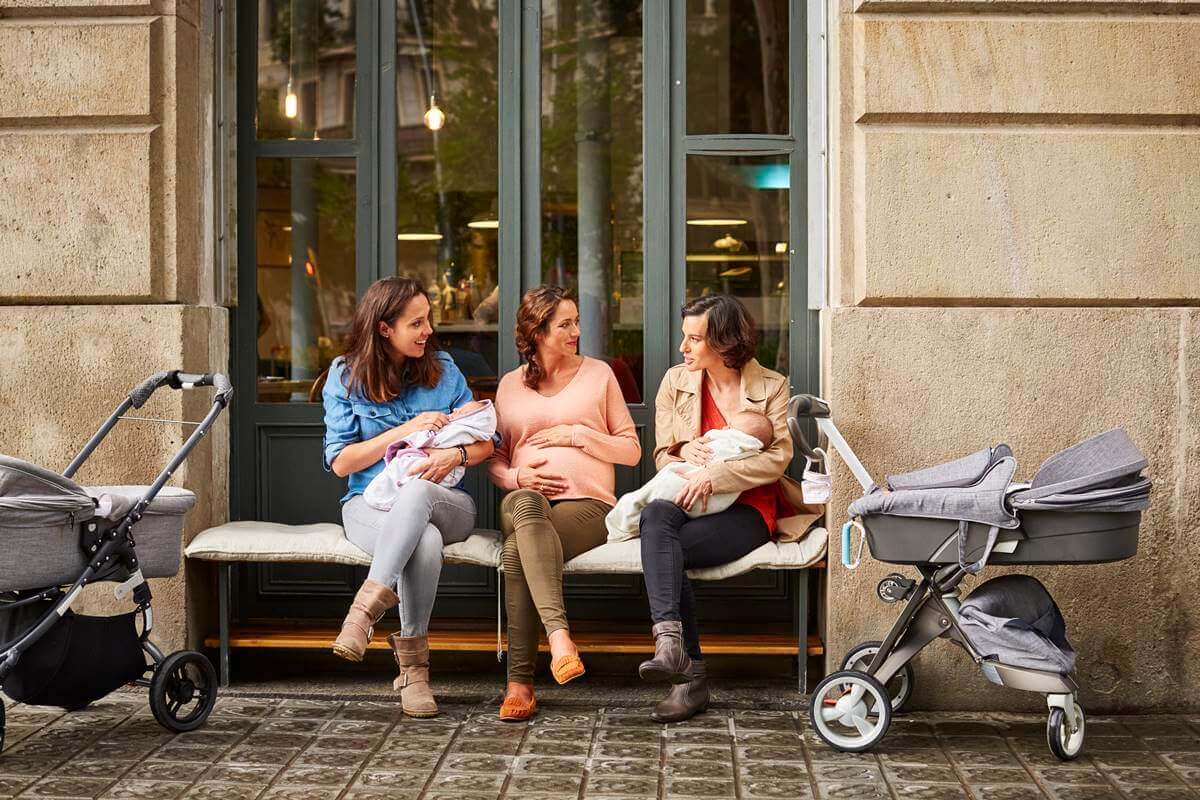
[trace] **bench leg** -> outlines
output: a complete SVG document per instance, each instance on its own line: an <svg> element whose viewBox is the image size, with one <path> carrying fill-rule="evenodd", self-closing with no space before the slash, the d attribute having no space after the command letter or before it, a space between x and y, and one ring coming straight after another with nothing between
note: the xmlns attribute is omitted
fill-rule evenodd
<svg viewBox="0 0 1200 800"><path fill-rule="evenodd" d="M796 589L797 599L797 620L799 647L797 659L798 673L798 687L800 694L807 693L807 674L808 656L807 651L808 629L808 619L809 569L798 570L798 577Z"/></svg>
<svg viewBox="0 0 1200 800"><path fill-rule="evenodd" d="M227 562L219 562L218 571L219 635L219 685L223 688L229 686L230 672L229 661L230 649L229 643L231 575L232 565Z"/></svg>

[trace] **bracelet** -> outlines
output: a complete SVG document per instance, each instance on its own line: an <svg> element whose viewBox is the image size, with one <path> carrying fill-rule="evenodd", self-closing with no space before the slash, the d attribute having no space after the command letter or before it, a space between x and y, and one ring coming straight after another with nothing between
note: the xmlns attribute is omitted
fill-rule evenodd
<svg viewBox="0 0 1200 800"><path fill-rule="evenodd" d="M461 445L457 445L456 447L460 452L460 462L459 466L466 466L468 459L468 455L465 446Z"/></svg>

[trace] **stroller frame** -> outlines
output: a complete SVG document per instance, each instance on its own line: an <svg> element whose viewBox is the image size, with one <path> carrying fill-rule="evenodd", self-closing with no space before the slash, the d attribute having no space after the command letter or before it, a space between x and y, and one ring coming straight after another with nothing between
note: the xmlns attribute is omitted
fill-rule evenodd
<svg viewBox="0 0 1200 800"><path fill-rule="evenodd" d="M21 634L0 646L0 686L13 672L23 655L66 615L86 586L124 574L129 576L112 589L118 601L132 596L143 625L139 638L142 649L153 661L145 669L154 673L152 679L140 678L137 683L151 688L151 707L158 722L179 733L202 726L215 701L216 683L212 664L200 653L185 650L168 656L150 640L154 621L151 589L139 566L133 531L148 507L229 403L234 391L227 377L220 373L197 374L174 370L156 373L132 389L61 474L71 479L130 408L140 409L156 390L164 386L177 390L212 386L217 390L211 407L170 461L143 494L118 521L94 518L81 524L81 544L91 558L79 577L67 588L56 586L17 592L14 600L0 599L0 610L9 611L36 603L54 601L52 606ZM193 699L194 685L171 686L172 674L190 664L195 665L207 678L211 672L211 699L202 703L203 714L180 718L177 711ZM4 711L0 704L0 747L3 743Z"/></svg>
<svg viewBox="0 0 1200 800"><path fill-rule="evenodd" d="M841 669L823 678L810 697L810 718L819 736L834 748L848 753L870 750L884 737L894 712L899 712L911 694L913 683L912 659L935 639L944 638L963 648L989 681L1009 688L1042 693L1050 711L1046 736L1051 751L1062 760L1073 760L1082 750L1085 721L1084 709L1077 702L1078 685L1071 675L1003 664L982 656L959 624L960 585L969 572L959 564L914 563L921 580L915 582L896 572L882 579L876 593L885 603L905 602L903 609L881 642L865 642L852 648L842 662ZM824 461L824 453L809 444L801 420L811 420L839 454L866 493L875 485L870 475L833 422L829 403L818 397L800 394L790 401L788 425L794 439L803 454L814 461ZM823 723L835 715L855 726L860 735L856 740L827 735ZM839 683L846 692L831 709L824 704L824 696ZM890 698L886 686L899 677L901 691Z"/></svg>

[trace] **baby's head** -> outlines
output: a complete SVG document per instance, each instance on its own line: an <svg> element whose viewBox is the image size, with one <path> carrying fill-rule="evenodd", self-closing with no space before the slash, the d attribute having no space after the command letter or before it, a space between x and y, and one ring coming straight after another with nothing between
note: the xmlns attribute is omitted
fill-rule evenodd
<svg viewBox="0 0 1200 800"><path fill-rule="evenodd" d="M483 408L487 405L487 401L471 401L454 410L448 415L450 419L458 419L466 415Z"/></svg>
<svg viewBox="0 0 1200 800"><path fill-rule="evenodd" d="M729 427L736 429L759 440L764 449L770 446L774 438L773 426L770 420L762 413L751 410L741 410L732 416Z"/></svg>

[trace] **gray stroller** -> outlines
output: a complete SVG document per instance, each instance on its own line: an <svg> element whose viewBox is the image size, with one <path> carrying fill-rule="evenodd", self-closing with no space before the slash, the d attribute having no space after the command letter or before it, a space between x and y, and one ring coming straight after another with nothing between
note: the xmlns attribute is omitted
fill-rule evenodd
<svg viewBox="0 0 1200 800"><path fill-rule="evenodd" d="M165 656L149 639L154 622L148 578L174 576L179 570L183 518L196 502L192 492L165 484L229 403L233 389L224 375L170 371L152 375L127 396L61 475L16 458L0 455L0 534L6 546L0 569L0 685L16 702L79 709L130 682L148 686L152 714L163 727L180 733L203 725L216 702L217 682L213 666L203 654L185 650ZM71 478L130 407L138 409L163 385L176 390L210 386L217 388L211 408L151 486L81 486ZM136 609L126 614L104 617L76 614L71 608L86 585L110 582L117 600L132 597ZM0 703L0 748L4 738L4 706Z"/></svg>
<svg viewBox="0 0 1200 800"><path fill-rule="evenodd" d="M840 670L821 680L810 698L810 717L817 736L837 750L857 753L874 747L886 733L892 716L911 697L914 681L911 659L935 638L946 638L963 648L994 684L1045 694L1048 706L1047 743L1057 758L1070 761L1083 750L1086 714L1076 701L1075 654L1068 641L1063 616L1045 587L1030 575L1005 575L984 582L960 602L960 582L989 565L1106 563L1135 556L1142 512L1147 507L1152 483L1140 473L1149 463L1121 428L1109 430L1047 458L1028 485L1012 481L1017 465L1009 446L1000 444L951 462L887 478L886 490L877 486L831 420L830 406L820 398L804 394L792 399L788 423L800 448L810 459L821 460L823 453L808 446L800 420L812 419L864 488L864 495L849 506L851 520L842 529L842 561L850 569L858 564L851 556L851 538L855 529L878 561L916 567L919 581L894 572L879 583L876 593L883 602L906 604L884 640L860 643L845 655Z"/></svg>

